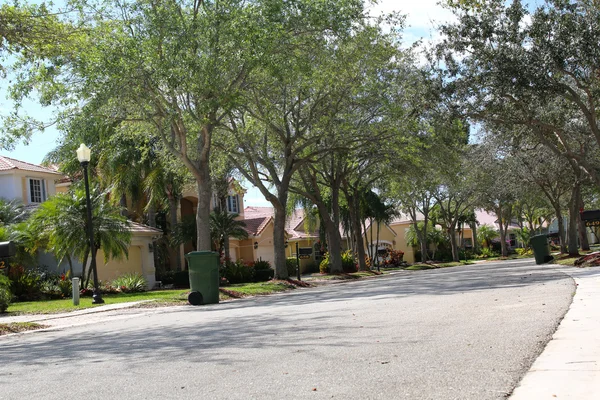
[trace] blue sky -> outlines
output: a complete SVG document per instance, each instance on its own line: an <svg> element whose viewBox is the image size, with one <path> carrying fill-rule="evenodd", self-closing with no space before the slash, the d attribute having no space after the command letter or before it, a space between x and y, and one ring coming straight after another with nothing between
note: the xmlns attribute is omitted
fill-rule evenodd
<svg viewBox="0 0 600 400"><path fill-rule="evenodd" d="M428 42L436 39L435 25L453 18L450 13L437 4L438 0L401 1L397 0L380 0L377 5L372 6L372 14L377 15L381 12L399 11L407 16L407 28L404 32L404 39L407 46L415 41L421 39ZM21 143L12 151L1 150L0 154L20 160L37 164L41 163L45 155L54 148L59 137L59 132L52 128L48 128L44 132L35 134L27 145ZM33 102L28 102L25 107L26 112L33 117L47 119L52 115L52 110L43 108ZM248 188L245 205L266 206L270 205L256 188ZM12 103L6 99L6 90L7 80L3 78L0 82L0 114L4 115L12 108Z"/></svg>

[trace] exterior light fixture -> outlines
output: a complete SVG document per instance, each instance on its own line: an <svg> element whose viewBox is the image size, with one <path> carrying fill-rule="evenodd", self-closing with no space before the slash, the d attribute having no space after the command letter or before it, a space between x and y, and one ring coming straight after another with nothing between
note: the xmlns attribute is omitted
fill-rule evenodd
<svg viewBox="0 0 600 400"><path fill-rule="evenodd" d="M258 247L258 242L254 242L253 247L255 249L259 248Z"/></svg>
<svg viewBox="0 0 600 400"><path fill-rule="evenodd" d="M89 187L88 174L88 167L90 159L91 151L85 144L81 144L79 148L76 151L78 159L83 169L86 194L87 222L89 243L91 259L91 263L90 267L92 267L94 287L92 304L103 304L104 302L99 289L95 249L94 234L92 220L92 210Z"/></svg>

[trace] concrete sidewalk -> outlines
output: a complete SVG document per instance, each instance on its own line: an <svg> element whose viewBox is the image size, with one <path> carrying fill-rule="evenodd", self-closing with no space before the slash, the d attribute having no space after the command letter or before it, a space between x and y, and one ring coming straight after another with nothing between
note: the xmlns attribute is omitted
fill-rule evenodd
<svg viewBox="0 0 600 400"><path fill-rule="evenodd" d="M7 323L33 322L49 326L50 328L57 327L68 326L72 324L72 320L84 321L90 319L92 313L95 316L101 315L114 316L114 311L121 311L149 301L148 299L143 301L121 303L98 306L70 312L55 314L32 314L4 317L0 316L0 323L9 324ZM36 332L34 331L26 331L21 333Z"/></svg>
<svg viewBox="0 0 600 400"><path fill-rule="evenodd" d="M585 400L600 399L600 268L567 268L560 270L573 277L578 286L572 303L568 311L551 340L514 391L510 399L515 400L562 399Z"/></svg>

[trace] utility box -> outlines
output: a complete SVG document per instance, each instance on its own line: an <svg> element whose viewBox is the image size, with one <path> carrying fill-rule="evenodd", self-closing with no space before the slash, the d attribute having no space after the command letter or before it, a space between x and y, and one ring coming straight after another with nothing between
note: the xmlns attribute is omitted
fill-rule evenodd
<svg viewBox="0 0 600 400"><path fill-rule="evenodd" d="M530 244L533 250L536 264L544 264L554 259L550 254L550 250L547 235L537 235L530 238Z"/></svg>
<svg viewBox="0 0 600 400"><path fill-rule="evenodd" d="M13 257L16 253L16 246L14 242L10 241L6 242L0 242L0 258L8 258Z"/></svg>
<svg viewBox="0 0 600 400"><path fill-rule="evenodd" d="M209 251L195 251L184 255L188 262L190 289L191 291L188 300L192 305L211 304L219 303L219 257L218 253Z"/></svg>

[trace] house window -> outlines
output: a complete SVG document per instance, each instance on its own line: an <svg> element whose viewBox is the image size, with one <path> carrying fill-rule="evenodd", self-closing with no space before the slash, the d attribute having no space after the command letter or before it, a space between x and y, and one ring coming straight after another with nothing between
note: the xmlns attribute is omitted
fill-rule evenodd
<svg viewBox="0 0 600 400"><path fill-rule="evenodd" d="M228 196L227 199L227 208L228 212L233 213L239 213L239 199L238 195L233 195L235 196Z"/></svg>
<svg viewBox="0 0 600 400"><path fill-rule="evenodd" d="M31 203L41 203L46 200L46 193L44 181L39 179L35 179L29 178L29 199Z"/></svg>

